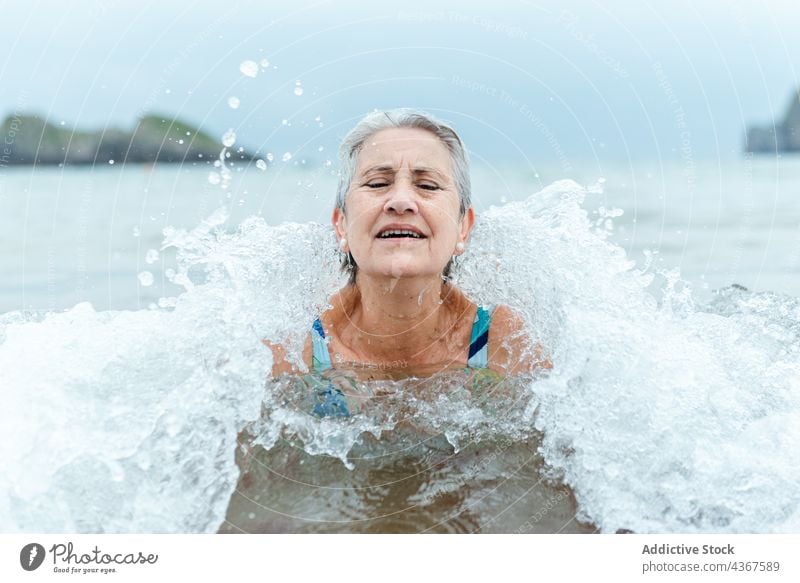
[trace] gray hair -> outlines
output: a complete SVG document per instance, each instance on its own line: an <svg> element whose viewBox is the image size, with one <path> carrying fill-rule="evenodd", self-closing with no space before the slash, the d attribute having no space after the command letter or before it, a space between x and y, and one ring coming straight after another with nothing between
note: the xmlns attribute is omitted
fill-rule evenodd
<svg viewBox="0 0 800 583"><path fill-rule="evenodd" d="M344 137L339 149L340 171L336 201L336 205L344 214L346 198L356 171L359 153L365 141L374 134L385 129L406 128L427 130L441 140L449 151L452 164L453 177L459 196L459 214L462 219L471 205L471 187L468 156L461 140L454 129L424 112L406 108L385 111L375 111L368 114ZM355 283L358 266L349 252L342 258L342 270L350 274L349 283ZM449 280L453 262L452 258L444 268L442 276L445 281Z"/></svg>

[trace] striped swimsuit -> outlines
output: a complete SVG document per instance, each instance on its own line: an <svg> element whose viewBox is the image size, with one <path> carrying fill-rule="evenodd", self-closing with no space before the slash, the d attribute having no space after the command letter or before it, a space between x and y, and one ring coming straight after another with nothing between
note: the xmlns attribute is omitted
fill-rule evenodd
<svg viewBox="0 0 800 583"><path fill-rule="evenodd" d="M471 334L468 356L467 368L480 369L488 369L488 335L494 306L489 306L487 310L482 306L478 306ZM341 390L329 383L326 388L318 392L318 401L313 410L314 414L323 417L346 417L350 414L348 410L345 398ZM318 373L333 368L330 356L330 352L320 318L316 318L313 324L311 335L313 347L313 354L312 358L313 370Z"/></svg>

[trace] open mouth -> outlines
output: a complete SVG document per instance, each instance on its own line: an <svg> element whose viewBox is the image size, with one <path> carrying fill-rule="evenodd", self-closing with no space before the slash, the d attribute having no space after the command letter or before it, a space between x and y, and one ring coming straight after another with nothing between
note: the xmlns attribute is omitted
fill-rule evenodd
<svg viewBox="0 0 800 583"><path fill-rule="evenodd" d="M387 230L378 234L377 239L425 239L426 237L419 233L409 230Z"/></svg>

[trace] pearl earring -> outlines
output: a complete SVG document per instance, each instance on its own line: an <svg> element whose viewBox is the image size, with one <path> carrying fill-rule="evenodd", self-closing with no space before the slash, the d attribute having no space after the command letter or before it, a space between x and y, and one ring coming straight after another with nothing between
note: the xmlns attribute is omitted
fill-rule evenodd
<svg viewBox="0 0 800 583"><path fill-rule="evenodd" d="M339 242L339 246L341 250L344 250L347 244L347 242L346 238L342 238Z"/></svg>
<svg viewBox="0 0 800 583"><path fill-rule="evenodd" d="M458 242L456 245L456 249L459 251L463 251L465 248L465 244L462 242Z"/></svg>

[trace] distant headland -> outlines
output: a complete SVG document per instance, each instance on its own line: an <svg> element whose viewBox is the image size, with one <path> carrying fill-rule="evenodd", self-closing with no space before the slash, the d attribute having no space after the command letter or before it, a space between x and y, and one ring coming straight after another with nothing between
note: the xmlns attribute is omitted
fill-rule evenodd
<svg viewBox="0 0 800 583"><path fill-rule="evenodd" d="M0 165L76 165L120 163L184 163L217 159L222 149L221 142L192 126L171 116L153 114L142 117L136 123L132 131L110 128L100 131L81 131L53 124L39 116L18 114L9 116L3 121L0 136ZM229 156L238 160L253 160L255 155L237 149Z"/></svg>
<svg viewBox="0 0 800 583"><path fill-rule="evenodd" d="M800 152L800 90L793 96L782 121L773 126L765 127L750 127L747 132L745 146L745 151L755 153L769 153Z"/></svg>

